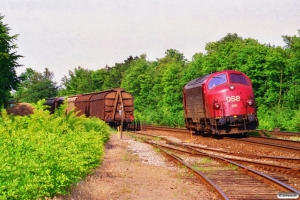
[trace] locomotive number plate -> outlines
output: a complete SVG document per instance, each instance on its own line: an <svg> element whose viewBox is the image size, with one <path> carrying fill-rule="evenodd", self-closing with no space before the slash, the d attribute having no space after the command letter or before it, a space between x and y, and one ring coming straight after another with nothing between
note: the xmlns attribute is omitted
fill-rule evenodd
<svg viewBox="0 0 300 200"><path fill-rule="evenodd" d="M226 99L227 102L231 102L240 101L240 96L227 96Z"/></svg>

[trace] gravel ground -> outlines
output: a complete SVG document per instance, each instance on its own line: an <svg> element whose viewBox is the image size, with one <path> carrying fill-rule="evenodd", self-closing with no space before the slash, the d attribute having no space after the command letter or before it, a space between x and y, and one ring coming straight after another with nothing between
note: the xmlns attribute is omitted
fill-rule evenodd
<svg viewBox="0 0 300 200"><path fill-rule="evenodd" d="M169 199L180 200L184 199L193 200L203 200L218 199L210 189L204 185L192 174L184 168L175 165L167 160L150 145L136 141L129 136L123 135L123 140L118 140L117 135L112 134L110 139L106 146L104 159L102 166L97 169L88 178L72 188L70 195L64 196L55 196L54 200L86 199L97 200L107 200L124 199L132 200Z"/></svg>

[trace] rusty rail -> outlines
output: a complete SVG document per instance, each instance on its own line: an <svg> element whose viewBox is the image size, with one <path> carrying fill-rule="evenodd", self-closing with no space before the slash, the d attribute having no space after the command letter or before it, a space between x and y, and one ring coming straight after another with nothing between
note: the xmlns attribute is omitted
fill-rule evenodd
<svg viewBox="0 0 300 200"><path fill-rule="evenodd" d="M172 160L185 166L191 171L204 183L208 186L213 188L217 193L219 197L225 200L229 200L228 196L215 184L206 176L202 173L196 170L188 164L186 163L176 156L167 152L160 147L161 146L152 142L146 141L147 143L152 145L158 148L168 157L172 159Z"/></svg>
<svg viewBox="0 0 300 200"><path fill-rule="evenodd" d="M249 174L255 176L262 178L267 182L279 189L284 191L291 192L298 194L300 194L300 192L299 191L284 183L278 180L260 172L253 169L251 169L233 161L231 161L235 159L226 158L209 154L205 153L187 145L178 143L172 142L169 141L169 145L170 144L183 147L191 150L192 151L194 155L199 154L207 156L212 157L217 160L219 160L226 163L230 163L233 165L237 166L242 169ZM158 146L162 146L164 148L168 148L177 151L179 150L177 148L167 147L164 145L159 145L152 142L148 142L148 143L153 145L160 149L163 152L170 157L175 157L171 159L175 159L177 163L178 162L185 165L191 170L195 171L195 169L182 161L181 159L174 155L166 152L160 147ZM199 178L208 185L212 186L211 185L211 179L208 183L207 180L209 178L202 178L206 176L205 175L196 171L197 172L192 172ZM227 196L225 197L222 196L223 191L222 193L218 193L218 195L224 199L224 198L228 198ZM156 136L145 134L141 134L151 137L158 137ZM187 151L182 151L182 152L187 153L192 153ZM167 139L163 138L164 140L168 141ZM197 176L201 176L201 178L199 177ZM217 186L217 188L221 189ZM140 134L142 133L137 133Z"/></svg>

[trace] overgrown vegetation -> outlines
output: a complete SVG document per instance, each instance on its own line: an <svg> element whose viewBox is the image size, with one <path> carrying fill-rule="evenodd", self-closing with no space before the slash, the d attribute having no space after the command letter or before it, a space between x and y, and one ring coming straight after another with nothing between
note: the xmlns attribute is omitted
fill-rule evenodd
<svg viewBox="0 0 300 200"><path fill-rule="evenodd" d="M43 101L39 101L35 106L35 110L34 114L22 117L18 116L7 115L6 111L2 109L2 117L0 117L0 167L1 171L0 176L0 199L42 199L45 197L52 197L56 194L66 194L70 186L76 183L83 178L101 163L101 158L103 154L103 147L109 137L109 127L102 121L96 118L77 117L73 111L66 116L63 105L54 115L50 115L49 112L44 110Z"/></svg>

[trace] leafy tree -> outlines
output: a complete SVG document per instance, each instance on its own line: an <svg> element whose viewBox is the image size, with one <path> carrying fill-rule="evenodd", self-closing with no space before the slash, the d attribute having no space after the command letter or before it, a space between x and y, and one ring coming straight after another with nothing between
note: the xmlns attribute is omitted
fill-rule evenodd
<svg viewBox="0 0 300 200"><path fill-rule="evenodd" d="M124 59L124 63L116 63L114 67L108 69L108 77L107 75L103 85L103 89L118 88L121 86L122 80L123 80L125 71L129 69L131 65L131 62L138 59L138 57L132 58L134 57L130 56L125 60Z"/></svg>
<svg viewBox="0 0 300 200"><path fill-rule="evenodd" d="M191 62L187 63L187 66L182 73L182 81L184 85L190 81L198 77L200 77L204 75L204 73L202 69L204 61L205 61L204 56L202 53L198 53L194 54Z"/></svg>
<svg viewBox="0 0 300 200"><path fill-rule="evenodd" d="M74 71L69 70L69 77L65 76L62 78L62 82L63 88L60 92L60 95L72 95L85 93L92 92L96 89L93 86L92 75L92 71L87 69L85 69L79 66L80 67L75 68Z"/></svg>
<svg viewBox="0 0 300 200"><path fill-rule="evenodd" d="M287 67L286 62L287 56L286 52L283 48L279 47L275 47L277 48L270 48L267 56L266 57L266 63L264 73L266 74L267 78L268 81L264 83L269 86L268 87L264 96L265 98L265 103L269 103L271 105L279 105L282 103L284 94L287 90L287 81L289 77L287 73Z"/></svg>
<svg viewBox="0 0 300 200"><path fill-rule="evenodd" d="M166 56L158 61L153 72L154 75L153 80L153 86L151 94L154 103L155 111L158 115L154 120L158 123L162 122L166 124L178 125L178 112L182 112L182 87L185 85L181 82L182 72L185 67L187 61L183 54L174 49L170 49L165 52Z"/></svg>
<svg viewBox="0 0 300 200"><path fill-rule="evenodd" d="M0 106L4 104L10 97L10 91L13 89L17 89L17 85L19 82L15 69L21 65L17 63L17 60L23 56L17 54L14 50L18 47L15 43L14 45L15 40L17 40L18 35L16 35L10 36L9 34L10 28L5 24L4 24L2 20L5 17L0 15Z"/></svg>
<svg viewBox="0 0 300 200"><path fill-rule="evenodd" d="M298 37L294 35L295 36L283 36L283 38L286 44L285 50L287 54L286 62L287 68L287 74L289 75L289 79L287 81L287 88L289 88L284 97L285 103L287 105L294 109L297 109L300 103L300 30L298 30Z"/></svg>
<svg viewBox="0 0 300 200"><path fill-rule="evenodd" d="M107 69L99 69L95 71L92 71L91 77L92 79L92 83L94 90L96 90L100 91L104 90L104 87L103 86L105 82L107 75L108 77L108 73Z"/></svg>
<svg viewBox="0 0 300 200"><path fill-rule="evenodd" d="M57 83L53 81L54 76L53 72L50 72L48 68L45 68L45 71L42 73L37 72L30 68L27 68L25 72L21 74L20 79L21 77L21 83L19 84L18 89L15 95L15 99L16 97L19 101L26 102L35 103L40 100L43 99L51 97L55 97L57 94L58 86L57 88Z"/></svg>
<svg viewBox="0 0 300 200"><path fill-rule="evenodd" d="M145 106L150 104L148 104L148 100L149 92L151 91L151 87L147 89L143 84L147 84L148 80L147 76L147 72L149 67L149 63L146 59L146 55L144 54L139 58L135 60L130 63L130 70L126 70L124 73L124 77L122 80L121 87L126 89L129 92L135 97L134 102L135 100L135 109L139 110L140 111L144 110ZM146 82L144 81L147 80Z"/></svg>

